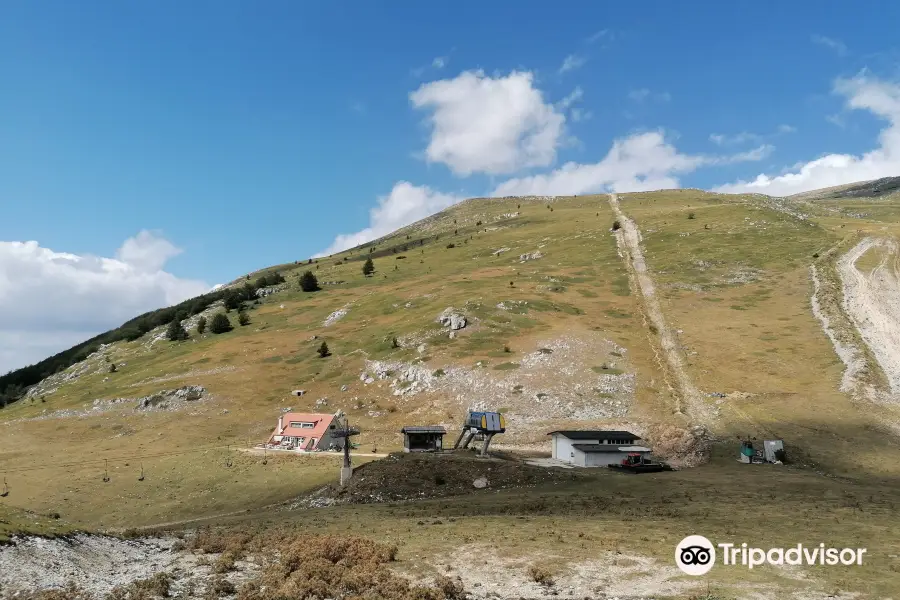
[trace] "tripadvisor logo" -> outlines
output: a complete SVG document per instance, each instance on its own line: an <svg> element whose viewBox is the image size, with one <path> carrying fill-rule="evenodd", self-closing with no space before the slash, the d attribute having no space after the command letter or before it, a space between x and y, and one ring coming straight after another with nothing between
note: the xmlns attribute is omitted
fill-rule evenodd
<svg viewBox="0 0 900 600"><path fill-rule="evenodd" d="M707 574L716 563L718 547L721 555L721 564L727 566L742 566L749 569L766 564L773 565L814 565L837 566L861 565L867 548L840 548L826 547L824 543L813 546L806 546L802 543L788 548L775 548L765 549L752 547L745 543L720 543L715 545L704 536L692 535L683 539L677 546L675 552L675 564L686 574L697 576Z"/></svg>

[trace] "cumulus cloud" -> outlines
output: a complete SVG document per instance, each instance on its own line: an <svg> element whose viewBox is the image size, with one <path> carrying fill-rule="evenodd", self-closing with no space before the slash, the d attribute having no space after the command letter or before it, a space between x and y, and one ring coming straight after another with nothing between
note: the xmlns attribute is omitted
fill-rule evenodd
<svg viewBox="0 0 900 600"><path fill-rule="evenodd" d="M560 74L576 70L581 67L586 63L586 59L584 57L574 54L566 56L562 64L559 69Z"/></svg>
<svg viewBox="0 0 900 600"><path fill-rule="evenodd" d="M456 175L468 176L474 173L508 174L524 168L550 165L555 160L557 149L564 140L565 116L550 103L545 103L541 91L535 87L533 73L514 71L506 76L489 77L479 70L463 72L455 78L425 83L409 95L414 108L431 111L427 121L431 128L431 136L425 154L428 161L447 165Z"/></svg>
<svg viewBox="0 0 900 600"><path fill-rule="evenodd" d="M882 80L863 73L855 77L835 80L833 92L846 98L846 107L851 110L865 110L888 123L878 136L879 146L861 155L839 154L829 154L799 165L789 172L776 176L761 174L751 181L740 181L718 187L717 191L729 193L741 193L748 192L782 196L828 187L900 174L900 83Z"/></svg>
<svg viewBox="0 0 900 600"><path fill-rule="evenodd" d="M113 259L59 252L40 246L38 242L0 242L0 349L0 373L39 361L90 337L117 326L143 312L171 305L209 290L209 285L201 281L181 279L163 270L166 262L181 251L159 235L144 231L125 241Z"/></svg>
<svg viewBox="0 0 900 600"><path fill-rule="evenodd" d="M519 195L566 195L605 192L630 192L676 188L680 186L677 175L690 172L702 166L724 164L752 160L760 160L770 153L772 148L764 147L731 156L712 156L690 155L679 152L672 143L666 142L663 131L650 131L615 140L609 152L601 161L591 164L568 163L550 173L507 180L496 187L492 194L496 197Z"/></svg>
<svg viewBox="0 0 900 600"><path fill-rule="evenodd" d="M406 181L400 181L393 186L390 194L378 198L378 204L370 212L370 224L366 228L354 233L338 235L328 248L316 256L327 256L379 238L405 226L445 209L465 199L465 197L437 192L427 186L416 186Z"/></svg>

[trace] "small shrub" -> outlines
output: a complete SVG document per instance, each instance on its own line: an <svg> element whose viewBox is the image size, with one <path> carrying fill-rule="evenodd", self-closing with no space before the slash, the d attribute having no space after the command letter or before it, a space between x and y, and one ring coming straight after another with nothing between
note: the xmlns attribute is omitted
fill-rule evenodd
<svg viewBox="0 0 900 600"><path fill-rule="evenodd" d="M238 315L238 321L240 326L245 326L250 324L250 317L245 311L241 311Z"/></svg>
<svg viewBox="0 0 900 600"><path fill-rule="evenodd" d="M182 325L177 315L169 324L166 332L166 336L169 341L182 341L188 339L188 333Z"/></svg>
<svg viewBox="0 0 900 600"><path fill-rule="evenodd" d="M435 474L433 479L435 484L438 485L443 485L447 482L443 475L439 474Z"/></svg>
<svg viewBox="0 0 900 600"><path fill-rule="evenodd" d="M504 352L507 353L511 353L511 350L509 346L508 345L504 345Z"/></svg>
<svg viewBox="0 0 900 600"><path fill-rule="evenodd" d="M445 371L440 368L436 370L431 374L435 377L441 377L445 375Z"/></svg>
<svg viewBox="0 0 900 600"><path fill-rule="evenodd" d="M456 248L454 243L450 243L445 247L448 249Z"/></svg>
<svg viewBox="0 0 900 600"><path fill-rule="evenodd" d="M310 271L307 271L300 277L300 281L299 281L302 291L307 292L314 292L320 289L316 276Z"/></svg>
<svg viewBox="0 0 900 600"><path fill-rule="evenodd" d="M205 330L207 325L207 321L206 317L200 317L197 324L197 333L199 334L203 334Z"/></svg>
<svg viewBox="0 0 900 600"><path fill-rule="evenodd" d="M650 332L654 334L655 335L659 333L659 331L656 325L654 324L650 324L649 327Z"/></svg>
<svg viewBox="0 0 900 600"><path fill-rule="evenodd" d="M615 220L612 225L612 230L614 231L618 231L620 228L621 230L621 224L619 220Z"/></svg>
<svg viewBox="0 0 900 600"><path fill-rule="evenodd" d="M324 340L317 350L318 355L319 354L320 358L324 358L330 356L330 351L325 341Z"/></svg>
<svg viewBox="0 0 900 600"><path fill-rule="evenodd" d="M438 575L435 579L435 586L443 595L443 600L463 600L467 597L463 583L459 578L453 579L444 575Z"/></svg>
<svg viewBox="0 0 900 600"><path fill-rule="evenodd" d="M528 569L528 574L532 581L546 587L552 587L554 584L553 574L545 567L537 565L531 565Z"/></svg>
<svg viewBox="0 0 900 600"><path fill-rule="evenodd" d="M396 349L400 347L400 345L397 338L393 336L391 343L391 347L392 349Z"/></svg>
<svg viewBox="0 0 900 600"><path fill-rule="evenodd" d="M113 364L110 364L109 371L111 373L115 373L117 370L117 368L115 363L111 363Z"/></svg>
<svg viewBox="0 0 900 600"><path fill-rule="evenodd" d="M211 580L208 584L206 596L209 598L219 598L224 596L233 595L236 591L235 585L223 576L219 575Z"/></svg>
<svg viewBox="0 0 900 600"><path fill-rule="evenodd" d="M235 566L235 556L230 552L227 551L222 553L213 565L213 573L218 574L224 574L234 570Z"/></svg>
<svg viewBox="0 0 900 600"><path fill-rule="evenodd" d="M214 334L222 334L231 331L233 328L227 316L223 313L217 313L212 319L210 323L210 331Z"/></svg>
<svg viewBox="0 0 900 600"><path fill-rule="evenodd" d="M373 261L369 257L365 262L362 267L362 272L364 276L369 277L374 273L375 269Z"/></svg>
<svg viewBox="0 0 900 600"><path fill-rule="evenodd" d="M695 213L693 212L689 212L687 218L691 220L695 219Z"/></svg>

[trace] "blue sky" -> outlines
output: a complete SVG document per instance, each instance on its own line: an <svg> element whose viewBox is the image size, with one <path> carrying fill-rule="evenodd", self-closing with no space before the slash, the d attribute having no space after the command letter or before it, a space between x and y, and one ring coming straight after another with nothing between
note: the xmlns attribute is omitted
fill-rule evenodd
<svg viewBox="0 0 900 600"><path fill-rule="evenodd" d="M0 280L24 290L55 290L54 303L95 305L83 292L85 280L93 281L122 309L69 318L40 332L50 340L73 340L134 311L152 308L264 266L299 259L385 233L467 196L513 193L580 193L679 186L779 194L900 172L900 142L894 143L894 116L900 124L900 50L895 43L900 4L880 1L822 9L821 3L663 3L571 2L557 9L545 2L490 3L223 1L117 3L84 0L5 3L0 29ZM0 323L0 369L21 361L29 315ZM18 355L3 362L3 345Z"/></svg>

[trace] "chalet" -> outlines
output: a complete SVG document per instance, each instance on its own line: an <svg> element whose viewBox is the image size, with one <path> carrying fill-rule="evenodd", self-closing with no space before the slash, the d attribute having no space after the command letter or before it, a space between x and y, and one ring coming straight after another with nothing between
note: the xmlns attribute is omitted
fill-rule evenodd
<svg viewBox="0 0 900 600"><path fill-rule="evenodd" d="M552 458L577 466L588 467L604 466L619 463L631 453L649 454L652 449L634 444L640 438L634 434L626 431L582 430L551 431Z"/></svg>
<svg viewBox="0 0 900 600"><path fill-rule="evenodd" d="M445 427L439 426L406 426L400 430L404 437L404 452L438 452L442 450L443 437L446 433Z"/></svg>
<svg viewBox="0 0 900 600"><path fill-rule="evenodd" d="M289 412L279 416L277 427L268 441L268 445L273 448L298 451L337 450L343 449L344 439L333 434L342 427L337 416L332 414L302 413Z"/></svg>

